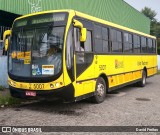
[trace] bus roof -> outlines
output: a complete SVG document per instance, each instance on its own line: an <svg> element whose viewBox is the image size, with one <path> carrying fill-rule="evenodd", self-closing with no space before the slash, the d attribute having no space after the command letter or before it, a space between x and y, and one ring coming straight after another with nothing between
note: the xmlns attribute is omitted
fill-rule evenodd
<svg viewBox="0 0 160 135"><path fill-rule="evenodd" d="M65 9L63 10L52 10L39 12L26 15L20 17L15 20L17 20L31 16L42 14L48 13L63 12L68 12L68 13L72 12L72 13L74 12L76 16L78 16L92 21L103 24L116 28L120 29L133 33L137 34L151 38L157 39L155 38L157 37L149 35L142 32L139 32L139 31L128 28L114 23L101 19L85 14L74 10L69 9Z"/></svg>

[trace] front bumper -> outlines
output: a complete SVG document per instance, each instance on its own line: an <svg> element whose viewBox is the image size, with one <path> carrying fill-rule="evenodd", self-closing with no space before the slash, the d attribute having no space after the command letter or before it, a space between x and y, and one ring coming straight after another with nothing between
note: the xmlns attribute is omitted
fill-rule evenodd
<svg viewBox="0 0 160 135"><path fill-rule="evenodd" d="M43 97L45 98L52 97L56 97L64 99L66 101L70 101L70 102L74 101L74 88L72 84L69 85L55 90L31 90L23 89L15 88L11 86L9 86L10 92L13 97L22 98L28 98L30 97L26 96L26 91L32 91L36 92L36 96L35 98Z"/></svg>

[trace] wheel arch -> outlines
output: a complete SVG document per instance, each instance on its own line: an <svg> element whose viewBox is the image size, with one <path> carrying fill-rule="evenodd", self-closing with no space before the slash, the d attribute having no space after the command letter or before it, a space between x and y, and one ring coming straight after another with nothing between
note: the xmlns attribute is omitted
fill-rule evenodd
<svg viewBox="0 0 160 135"><path fill-rule="evenodd" d="M143 71L147 72L146 73L146 79L148 76L146 65L143 69Z"/></svg>

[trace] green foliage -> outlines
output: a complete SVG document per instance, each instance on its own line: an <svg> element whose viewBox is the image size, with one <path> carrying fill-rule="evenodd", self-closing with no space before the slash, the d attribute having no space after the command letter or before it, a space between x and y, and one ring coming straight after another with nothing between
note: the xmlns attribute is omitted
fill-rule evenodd
<svg viewBox="0 0 160 135"><path fill-rule="evenodd" d="M157 41L158 47L160 47L160 38L158 38Z"/></svg>
<svg viewBox="0 0 160 135"><path fill-rule="evenodd" d="M21 102L21 100L19 99L14 98L10 96L9 90L5 88L5 90L4 88L1 92L0 90L0 108L2 108L6 106L12 106L10 105L20 104Z"/></svg>
<svg viewBox="0 0 160 135"><path fill-rule="evenodd" d="M6 89L4 87L0 85L0 91Z"/></svg>
<svg viewBox="0 0 160 135"><path fill-rule="evenodd" d="M21 103L20 99L18 99L14 98L9 95L2 95L4 96L0 96L0 106L8 106L12 105L19 104Z"/></svg>
<svg viewBox="0 0 160 135"><path fill-rule="evenodd" d="M159 56L160 54L160 48L157 48L157 52Z"/></svg>
<svg viewBox="0 0 160 135"><path fill-rule="evenodd" d="M145 8L141 10L142 13L149 18L150 18L151 21L156 21L156 18L155 18L157 14L155 11L148 7L143 7Z"/></svg>
<svg viewBox="0 0 160 135"><path fill-rule="evenodd" d="M160 70L158 70L157 74L160 74Z"/></svg>
<svg viewBox="0 0 160 135"><path fill-rule="evenodd" d="M160 22L157 22L156 15L157 15L156 11L152 10L151 8L145 7L143 7L145 8L140 11L143 13L143 14L151 19L150 34L157 37L157 47L158 45L157 49L159 55L160 53Z"/></svg>

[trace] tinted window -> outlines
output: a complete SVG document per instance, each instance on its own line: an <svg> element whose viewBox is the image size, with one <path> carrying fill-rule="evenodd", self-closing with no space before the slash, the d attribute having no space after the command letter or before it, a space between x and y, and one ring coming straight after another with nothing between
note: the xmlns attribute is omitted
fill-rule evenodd
<svg viewBox="0 0 160 135"><path fill-rule="evenodd" d="M103 40L108 40L108 28L106 28L102 27L102 36Z"/></svg>
<svg viewBox="0 0 160 135"><path fill-rule="evenodd" d="M103 51L103 47L102 44L103 46L102 40L103 39L95 39L95 52L100 53Z"/></svg>
<svg viewBox="0 0 160 135"><path fill-rule="evenodd" d="M85 44L84 42L84 47L85 49L84 48L85 52L91 52L92 51L91 42L91 31L87 31L87 38Z"/></svg>
<svg viewBox="0 0 160 135"><path fill-rule="evenodd" d="M118 42L122 42L122 33L119 31L117 31L117 40Z"/></svg>
<svg viewBox="0 0 160 135"><path fill-rule="evenodd" d="M156 53L156 40L153 40L153 53Z"/></svg>
<svg viewBox="0 0 160 135"><path fill-rule="evenodd" d="M140 53L140 37L136 35L134 35L134 52L136 53Z"/></svg>
<svg viewBox="0 0 160 135"><path fill-rule="evenodd" d="M110 51L109 46L109 40L108 42L109 38L109 34L107 33L109 33L109 29L107 28L102 27L102 38L103 42L102 40L103 44L103 53L106 53Z"/></svg>
<svg viewBox="0 0 160 135"><path fill-rule="evenodd" d="M112 52L119 52L118 42L112 42Z"/></svg>
<svg viewBox="0 0 160 135"><path fill-rule="evenodd" d="M95 38L102 39L102 30L101 26L96 25L95 28Z"/></svg>
<svg viewBox="0 0 160 135"><path fill-rule="evenodd" d="M112 41L117 41L117 34L115 29L111 29L111 37Z"/></svg>
<svg viewBox="0 0 160 135"><path fill-rule="evenodd" d="M109 52L110 48L109 50L109 42L104 40L103 41L103 52Z"/></svg>
<svg viewBox="0 0 160 135"><path fill-rule="evenodd" d="M152 43L152 39L148 39L147 42L148 40L148 51L149 53L153 53L153 50L152 45L153 47Z"/></svg>
<svg viewBox="0 0 160 135"><path fill-rule="evenodd" d="M112 52L122 52L122 32L118 31L114 29L112 29L111 32L112 46Z"/></svg>
<svg viewBox="0 0 160 135"><path fill-rule="evenodd" d="M133 51L133 39L132 34L126 33L124 33L124 52L128 53L132 53Z"/></svg>
<svg viewBox="0 0 160 135"><path fill-rule="evenodd" d="M129 34L128 33L124 33L124 42L127 42L128 44L129 40Z"/></svg>
<svg viewBox="0 0 160 135"><path fill-rule="evenodd" d="M147 43L146 40L147 42L146 38L142 37L141 38L141 43L142 53L146 53L147 51Z"/></svg>

